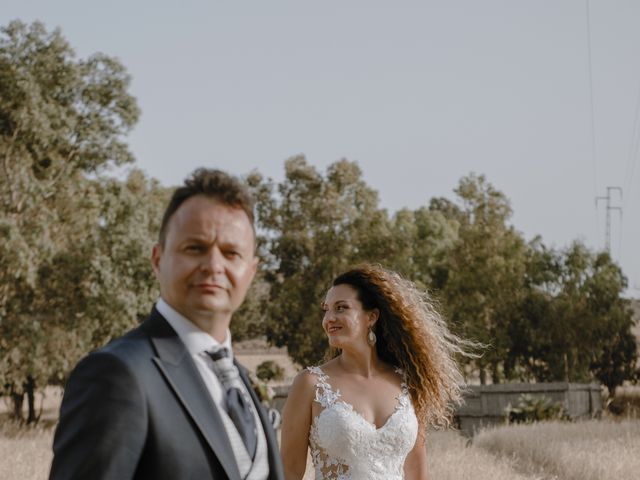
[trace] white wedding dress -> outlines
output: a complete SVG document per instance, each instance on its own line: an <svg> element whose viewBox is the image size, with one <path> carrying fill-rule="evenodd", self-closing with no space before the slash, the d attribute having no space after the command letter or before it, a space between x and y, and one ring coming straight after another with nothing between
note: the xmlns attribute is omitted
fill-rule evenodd
<svg viewBox="0 0 640 480"><path fill-rule="evenodd" d="M398 403L395 410L382 427L378 428L363 417L349 404L340 399L340 390L333 391L328 381L328 376L318 367L307 367L308 371L317 376L315 399L323 408L320 414L313 419L310 432L310 446L316 480L401 480L404 476L403 469L405 458L415 444L418 430L418 424L406 385L402 382L402 392L397 398Z"/></svg>

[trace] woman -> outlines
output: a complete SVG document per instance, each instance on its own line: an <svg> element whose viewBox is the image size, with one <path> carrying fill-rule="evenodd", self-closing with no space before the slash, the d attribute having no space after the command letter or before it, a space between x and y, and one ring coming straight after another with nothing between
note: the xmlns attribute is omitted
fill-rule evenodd
<svg viewBox="0 0 640 480"><path fill-rule="evenodd" d="M309 445L317 480L411 479L425 479L427 466L425 442L426 425L445 425L453 403L460 401L462 378L454 359L454 353L464 353L459 339L451 334L425 294L418 291L415 285L393 272L376 265L366 264L337 276L322 305L324 312L322 326L327 335L334 357L321 367L309 367L297 376L291 388L283 414L281 446L286 480L301 479L306 469L307 449Z"/></svg>

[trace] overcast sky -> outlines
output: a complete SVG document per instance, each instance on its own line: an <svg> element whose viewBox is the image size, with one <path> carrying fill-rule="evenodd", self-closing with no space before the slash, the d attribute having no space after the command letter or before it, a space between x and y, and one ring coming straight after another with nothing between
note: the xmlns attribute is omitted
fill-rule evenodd
<svg viewBox="0 0 640 480"><path fill-rule="evenodd" d="M340 158L358 161L368 184L379 192L381 205L393 212L403 207L418 208L435 196L451 197L460 178L471 172L485 174L490 182L510 198L514 212L513 223L528 239L539 233L548 245L562 248L578 238L595 250L605 247L605 208L595 208L595 196L605 195L607 186L622 187L624 198L612 191L612 206L623 207L623 222L616 210L612 212L612 253L630 279L630 294L640 298L640 118L640 1L584 0L302 1L170 1L8 0L0 8L1 25L18 18L24 21L42 20L49 29L58 26L81 58L99 51L119 58L133 77L131 91L137 98L143 114L129 140L139 167L168 186L177 184L195 167L205 165L243 175L255 168L276 180L282 179L284 159L301 153L321 171Z"/></svg>

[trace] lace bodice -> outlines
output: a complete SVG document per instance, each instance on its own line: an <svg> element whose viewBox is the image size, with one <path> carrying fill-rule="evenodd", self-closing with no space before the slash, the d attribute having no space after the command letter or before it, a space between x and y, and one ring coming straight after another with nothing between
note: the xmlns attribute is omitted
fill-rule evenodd
<svg viewBox="0 0 640 480"><path fill-rule="evenodd" d="M317 376L315 399L323 408L319 415L313 419L310 434L310 446L316 480L403 480L403 468L405 459L415 443L418 430L418 424L406 385L402 382L402 392L397 398L398 402L395 410L382 427L378 428L363 417L349 404L340 399L340 390L333 391L327 380L328 376L318 367L308 367L308 371Z"/></svg>

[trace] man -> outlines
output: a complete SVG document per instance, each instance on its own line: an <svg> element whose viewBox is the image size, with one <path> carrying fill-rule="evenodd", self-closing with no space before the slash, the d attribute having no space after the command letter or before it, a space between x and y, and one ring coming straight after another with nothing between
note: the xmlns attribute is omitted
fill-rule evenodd
<svg viewBox="0 0 640 480"><path fill-rule="evenodd" d="M234 312L243 301L257 268L252 202L249 193L236 179L220 171L199 169L173 195L163 217L159 239L152 252L152 263L160 288L160 297L148 318L137 328L83 359L72 372L66 388L53 446L54 455L50 479L188 479L274 480L283 478L276 438L268 419L249 383L245 370L232 360L229 326Z"/></svg>

